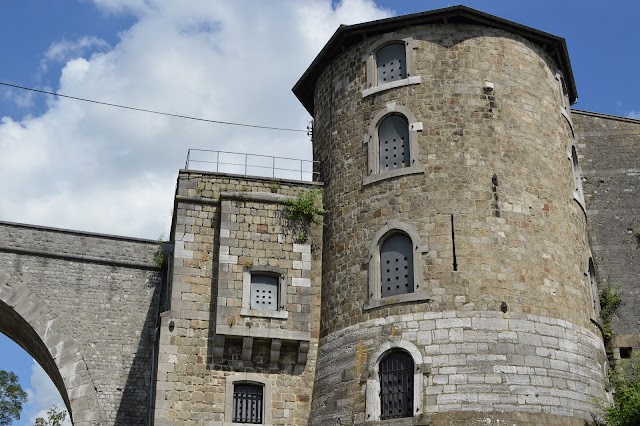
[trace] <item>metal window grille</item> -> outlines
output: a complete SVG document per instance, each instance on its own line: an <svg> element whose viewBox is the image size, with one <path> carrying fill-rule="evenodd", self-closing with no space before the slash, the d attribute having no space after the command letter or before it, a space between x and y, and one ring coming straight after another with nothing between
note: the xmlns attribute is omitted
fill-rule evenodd
<svg viewBox="0 0 640 426"><path fill-rule="evenodd" d="M383 243L380 250L381 284L381 297L385 297L414 292L413 261L412 242L410 238L403 234L394 234L387 238Z"/></svg>
<svg viewBox="0 0 640 426"><path fill-rule="evenodd" d="M410 158L409 137L409 127L407 119L400 115L390 115L381 121L378 127L379 145L379 168L381 173L396 169L410 166L409 162Z"/></svg>
<svg viewBox="0 0 640 426"><path fill-rule="evenodd" d="M270 311L278 311L278 294L279 278L274 276L264 275L251 275L251 288L250 293L251 305L251 309Z"/></svg>
<svg viewBox="0 0 640 426"><path fill-rule="evenodd" d="M413 417L413 382L414 364L410 355L402 351L395 351L381 359L379 367L381 410L381 420L410 417Z"/></svg>
<svg viewBox="0 0 640 426"><path fill-rule="evenodd" d="M383 47L376 52L377 80L378 85L406 78L406 52L404 43L394 43Z"/></svg>
<svg viewBox="0 0 640 426"><path fill-rule="evenodd" d="M237 384L234 386L233 405L233 423L263 424L263 390L262 386L249 384Z"/></svg>

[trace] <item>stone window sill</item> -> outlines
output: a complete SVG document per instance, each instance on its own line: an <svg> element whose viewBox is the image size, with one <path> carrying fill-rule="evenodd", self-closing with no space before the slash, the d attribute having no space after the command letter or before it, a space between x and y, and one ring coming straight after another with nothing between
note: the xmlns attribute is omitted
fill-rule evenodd
<svg viewBox="0 0 640 426"><path fill-rule="evenodd" d="M255 310L248 308L242 307L240 313L241 316L256 317L268 318L283 319L288 319L288 311L269 311Z"/></svg>
<svg viewBox="0 0 640 426"><path fill-rule="evenodd" d="M375 86L362 90L362 97L364 98L373 94L395 88L409 85L420 84L421 82L421 76L410 76L410 77Z"/></svg>
<svg viewBox="0 0 640 426"><path fill-rule="evenodd" d="M384 298L373 298L366 302L365 301L364 310L369 310L400 303L413 302L426 301L431 299L428 294L419 291L417 292L402 295L392 296Z"/></svg>
<svg viewBox="0 0 640 426"><path fill-rule="evenodd" d="M383 180L395 178L401 176L409 175L414 174L425 174L425 165L415 165L410 167L406 167L398 169L383 173L369 175L364 178L362 184L364 186Z"/></svg>
<svg viewBox="0 0 640 426"><path fill-rule="evenodd" d="M383 420L369 421L365 421L363 425L370 426L404 426L408 425L419 426L430 426L430 416L426 415L416 415L418 416L396 419Z"/></svg>

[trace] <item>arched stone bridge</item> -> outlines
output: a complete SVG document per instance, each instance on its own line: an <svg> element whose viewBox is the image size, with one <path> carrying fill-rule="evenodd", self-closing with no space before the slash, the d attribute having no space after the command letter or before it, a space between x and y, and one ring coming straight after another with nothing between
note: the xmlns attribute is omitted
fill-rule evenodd
<svg viewBox="0 0 640 426"><path fill-rule="evenodd" d="M0 331L24 348L46 371L60 392L75 426L112 424L125 425L145 425L150 421L150 400L155 352L154 340L162 280L161 272L153 261L159 245L154 241L80 232L4 222L0 222Z"/></svg>

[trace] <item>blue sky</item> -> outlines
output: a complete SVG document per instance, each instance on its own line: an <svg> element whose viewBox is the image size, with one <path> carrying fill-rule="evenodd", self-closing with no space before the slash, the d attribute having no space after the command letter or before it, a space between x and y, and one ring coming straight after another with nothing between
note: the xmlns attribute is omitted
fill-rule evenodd
<svg viewBox="0 0 640 426"><path fill-rule="evenodd" d="M289 90L338 25L450 6L459 2L432 0L346 0L342 2L327 0L233 0L212 2L208 0L16 0L5 3L0 19L1 82L57 91L70 95L205 118L304 129L310 118ZM305 135L235 128L155 116L47 97L0 86L0 178L4 183L0 193L0 220L152 238L168 232L172 196L177 170L184 164L187 148L204 148L310 159L311 147ZM637 24L640 14L640 2L580 0L469 0L462 4L566 38L580 99L575 108L640 119L640 94ZM15 371L33 397L19 425L32 424L33 415L51 404L42 373L17 345L0 336L0 368Z"/></svg>

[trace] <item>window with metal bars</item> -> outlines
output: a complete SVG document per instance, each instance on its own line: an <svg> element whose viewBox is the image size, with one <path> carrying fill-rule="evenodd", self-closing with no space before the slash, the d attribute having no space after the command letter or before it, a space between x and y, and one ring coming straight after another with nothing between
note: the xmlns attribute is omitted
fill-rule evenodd
<svg viewBox="0 0 640 426"><path fill-rule="evenodd" d="M386 297L414 292L413 257L412 242L411 238L404 234L396 233L386 238L383 242L380 248L380 259L381 297Z"/></svg>
<svg viewBox="0 0 640 426"><path fill-rule="evenodd" d="M397 114L393 114L383 119L379 124L378 130L379 142L379 172L382 173L401 168L410 166L409 129L409 125L407 120L404 116Z"/></svg>
<svg viewBox="0 0 640 426"><path fill-rule="evenodd" d="M278 311L279 307L278 308L279 299L278 295L279 283L279 277L271 275L259 274L251 274L250 300L251 299L250 305L252 310Z"/></svg>
<svg viewBox="0 0 640 426"><path fill-rule="evenodd" d="M391 352L380 361L379 367L381 414L380 418L383 420L409 417L413 417L413 393L414 363L412 358L407 352L397 350Z"/></svg>
<svg viewBox="0 0 640 426"><path fill-rule="evenodd" d="M234 385L233 404L233 423L258 424L263 424L263 386L249 383L238 383Z"/></svg>
<svg viewBox="0 0 640 426"><path fill-rule="evenodd" d="M394 81L401 80L407 78L406 53L405 42L389 44L381 48L376 51L376 60L377 84L380 85Z"/></svg>

